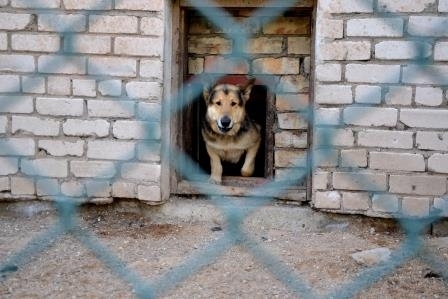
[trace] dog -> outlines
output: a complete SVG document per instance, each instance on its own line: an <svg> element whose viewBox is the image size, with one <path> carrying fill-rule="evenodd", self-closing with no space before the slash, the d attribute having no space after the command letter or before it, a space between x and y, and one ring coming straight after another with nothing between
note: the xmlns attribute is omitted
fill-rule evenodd
<svg viewBox="0 0 448 299"><path fill-rule="evenodd" d="M203 96L206 106L206 111L204 119L202 123L202 134L205 144L207 152L210 158L211 172L209 183L218 184L222 184L222 175L223 169L221 161L225 161L233 163L238 163L243 154L246 154L244 163L241 169L241 176L248 177L254 173L255 163L255 158L259 149L261 140L261 126L253 121L246 113L246 103L249 99L252 88L255 82L255 78L251 78L245 85L219 84L214 86L204 83Z"/></svg>

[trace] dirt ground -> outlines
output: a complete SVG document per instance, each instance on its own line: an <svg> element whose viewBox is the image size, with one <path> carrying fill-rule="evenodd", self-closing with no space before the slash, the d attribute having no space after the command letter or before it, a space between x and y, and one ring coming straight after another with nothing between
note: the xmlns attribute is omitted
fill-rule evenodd
<svg viewBox="0 0 448 299"><path fill-rule="evenodd" d="M399 247L405 237L394 221L356 216L340 216L314 212L308 208L298 207L270 206L260 209L244 222L243 229L249 237L257 243L256 247L240 245L230 246L228 241L221 242L228 234L229 224L213 209L207 210L190 201L192 206L186 211L174 204L171 211L178 210L178 216L167 217L159 208L143 207L133 203L83 207L77 215L81 228L88 230L105 248L99 249L103 255L110 253L128 266L127 274L134 274L142 281L150 283L163 291L156 295L161 298L304 298L285 286L285 282L298 280L312 289L309 297L331 298L340 296L338 289L362 276L367 267L359 264L351 257L353 253L380 247L386 247L393 250ZM31 256L29 262L10 265L0 273L0 298L134 298L136 294L135 288L115 274L72 234L65 234L58 238L50 238L53 245ZM424 235L425 248L438 259L440 268L428 264L418 258L407 262L369 287L356 294L355 298L448 298L448 282L438 270L448 268L448 238ZM58 221L58 215L49 204L9 203L0 203L0 265L4 267L8 257L24 248L35 237L43 234ZM215 259L208 259L210 251L214 253L222 251ZM204 266L196 272L194 265L204 262ZM356 288L356 283L345 287ZM36 250L42 243L38 243L32 251ZM200 210L202 216L193 213ZM292 274L291 280L285 277Z"/></svg>

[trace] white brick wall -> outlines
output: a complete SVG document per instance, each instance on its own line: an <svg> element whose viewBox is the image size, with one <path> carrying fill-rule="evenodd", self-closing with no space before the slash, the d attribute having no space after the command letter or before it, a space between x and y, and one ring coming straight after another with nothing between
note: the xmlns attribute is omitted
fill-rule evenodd
<svg viewBox="0 0 448 299"><path fill-rule="evenodd" d="M443 206L442 198L447 195L448 151L448 104L447 100L448 68L444 62L448 61L448 44L445 39L448 35L448 1L425 0L369 1L321 0L317 11L315 92L315 110L314 125L318 126L313 137L315 156L324 162L331 159L332 163L320 163L314 173L325 173L325 184L317 179L322 176L313 175L313 202L315 207L340 212L352 211L384 217L389 217L400 214L413 217L427 217L433 206ZM339 132L349 130L353 132L353 143L343 142L335 134L334 130L322 126L338 126ZM334 194L342 194L342 199L334 200ZM326 145L318 139L325 135ZM354 191L375 191L374 194ZM328 147L322 151L321 146Z"/></svg>

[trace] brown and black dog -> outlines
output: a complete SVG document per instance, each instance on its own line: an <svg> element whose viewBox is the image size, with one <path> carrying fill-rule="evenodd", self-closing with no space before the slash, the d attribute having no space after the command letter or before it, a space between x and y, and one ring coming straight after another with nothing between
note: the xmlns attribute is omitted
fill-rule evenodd
<svg viewBox="0 0 448 299"><path fill-rule="evenodd" d="M246 102L248 101L255 79L251 79L244 85L220 84L213 86L204 85L203 96L206 103L206 112L202 127L202 135L206 145L206 149L210 158L211 170L210 183L221 184L222 180L222 166L221 161L227 161L233 163L238 163L242 155L246 153L245 160L241 170L241 176L250 176L254 173L255 159L261 140L261 127L248 117L246 110Z"/></svg>

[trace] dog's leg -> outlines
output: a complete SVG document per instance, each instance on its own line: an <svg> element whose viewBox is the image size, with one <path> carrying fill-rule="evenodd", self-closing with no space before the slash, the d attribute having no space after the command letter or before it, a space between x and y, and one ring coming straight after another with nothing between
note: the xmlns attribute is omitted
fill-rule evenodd
<svg viewBox="0 0 448 299"><path fill-rule="evenodd" d="M219 156L214 150L209 148L210 147L206 145L206 149L208 154L210 158L211 170L211 174L209 179L209 183L217 184L221 184L222 180L222 171L223 171L220 157Z"/></svg>
<svg viewBox="0 0 448 299"><path fill-rule="evenodd" d="M241 172L242 176L247 177L251 176L253 174L255 165L255 158L258 151L258 149L260 145L260 141L259 140L256 144L248 149L246 154L245 161L242 168L241 167Z"/></svg>

